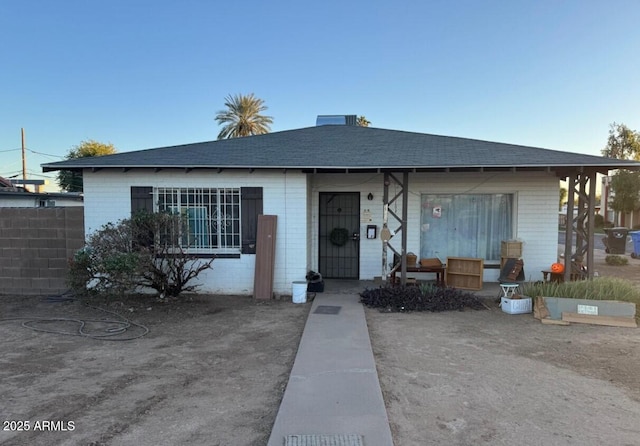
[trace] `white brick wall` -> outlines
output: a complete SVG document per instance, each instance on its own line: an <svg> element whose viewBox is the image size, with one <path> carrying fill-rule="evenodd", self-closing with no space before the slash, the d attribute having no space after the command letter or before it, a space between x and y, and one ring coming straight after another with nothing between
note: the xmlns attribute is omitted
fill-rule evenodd
<svg viewBox="0 0 640 446"><path fill-rule="evenodd" d="M541 270L549 267L557 257L558 194L559 180L554 175L542 173L418 173L409 175L409 195L407 249L419 255L420 239L420 199L422 194L489 193L511 193L515 195L516 212L514 237L523 240L523 256L527 279L542 280ZM312 269L318 269L318 198L320 192L361 192L361 212L369 210L372 216L372 224L378 225L378 236L382 223L383 174L317 174L312 176L310 225L311 235L309 239L310 264ZM360 262L360 280L368 280L381 275L382 244L379 237L371 241L365 238L366 223L361 223ZM484 281L497 281L499 269L485 269ZM396 206L391 206L400 216L402 207L400 199ZM390 216L390 229L394 229L398 226ZM389 195L395 195L396 189L392 182ZM369 202L366 197L371 192L375 198ZM395 241L394 246L399 250L401 242ZM389 252L390 260L393 253Z"/></svg>
<svg viewBox="0 0 640 446"><path fill-rule="evenodd" d="M85 226L88 233L108 222L126 218L130 215L130 186L172 187L263 187L264 214L278 215L274 287L276 294L291 294L291 282L304 279L307 269L318 270L318 201L320 192L360 192L361 215L368 211L371 215L372 222L361 222L360 263L360 279L368 280L381 275L382 244L379 237L382 220L383 174L317 174L308 176L299 172L233 172L164 170L157 173L134 169L127 172L104 170L84 173L85 205ZM524 242L523 255L527 279L540 280L542 271L555 261L557 254L558 179L550 173L416 173L409 176L408 250L418 253L420 244L420 195L426 193L511 193L515 195L515 236ZM240 259L216 259L211 270L202 276L202 292L234 294L252 294L255 262L255 255L242 255ZM366 239L366 224L375 224L378 228L378 237L373 240ZM484 281L496 281L499 273L497 269L485 269ZM373 194L373 200L366 199L369 193ZM401 200L396 209L401 213ZM396 189L391 185L391 194Z"/></svg>
<svg viewBox="0 0 640 446"><path fill-rule="evenodd" d="M193 171L186 173L181 170L164 170L157 173L134 169L127 172L103 170L97 172L85 171L83 175L85 198L85 227L88 234L108 222L113 222L130 216L130 186L170 187L263 187L263 214L277 215L276 252L274 279L274 293L291 295L291 282L303 279L307 270L307 207L306 174L288 171L259 172L209 171ZM240 259L214 259L213 269L201 275L201 292L252 295L255 264L255 255L241 255Z"/></svg>
<svg viewBox="0 0 640 446"><path fill-rule="evenodd" d="M360 192L360 208L361 216L365 212L370 212L372 219L371 223L360 222L360 280L367 280L381 275L381 267L382 245L379 236L375 239L366 239L366 224L374 224L378 226L378 236L382 223L383 176L379 174L319 174L311 175L311 188L310 233L308 249L311 254L310 259L310 268L318 272L318 250L319 242L318 238L319 218L319 192ZM369 201L367 197L369 193L373 193L374 199Z"/></svg>

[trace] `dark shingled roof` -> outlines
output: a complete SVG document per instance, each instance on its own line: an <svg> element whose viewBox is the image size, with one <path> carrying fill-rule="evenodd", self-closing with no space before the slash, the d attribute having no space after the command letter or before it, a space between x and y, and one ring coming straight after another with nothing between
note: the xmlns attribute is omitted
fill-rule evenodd
<svg viewBox="0 0 640 446"><path fill-rule="evenodd" d="M196 143L121 153L98 157L82 158L43 164L43 171L89 168L191 168L306 169L310 170L347 169L355 171L365 169L439 169L494 168L549 168L556 170L567 168L596 168L603 171L624 167L640 170L640 162L613 159L596 156L502 143L366 127L335 125L326 125L233 139Z"/></svg>

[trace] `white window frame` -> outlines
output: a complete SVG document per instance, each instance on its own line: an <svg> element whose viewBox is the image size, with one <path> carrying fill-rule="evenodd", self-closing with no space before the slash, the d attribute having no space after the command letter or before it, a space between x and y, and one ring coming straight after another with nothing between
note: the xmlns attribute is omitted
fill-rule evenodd
<svg viewBox="0 0 640 446"><path fill-rule="evenodd" d="M435 207L437 207L435 202L432 206L427 206L424 201L427 196L437 202L437 197L446 198L452 198L456 196L465 196L469 197L478 196L493 196L494 198L502 195L508 197L510 201L509 228L509 234L504 235L504 238L512 238L515 236L517 224L517 214L516 210L518 205L517 194L513 192L493 192L471 193L460 194L452 193L441 192L437 193L422 193L420 198L421 210L420 222L421 220L420 253L421 256L428 256L439 257L442 261L446 261L446 256L461 256L465 257L469 255L457 252L444 252L429 250L429 252L425 252L425 244L428 244L425 233L431 230L430 226L429 219L425 219L424 213L427 212L436 217L439 212ZM492 246L495 245L492 249L496 258L490 258L476 254L471 257L478 256L484 258L486 264L500 264L499 252L501 240L493 240ZM449 210L441 209L442 217ZM453 226L450 230L454 231Z"/></svg>

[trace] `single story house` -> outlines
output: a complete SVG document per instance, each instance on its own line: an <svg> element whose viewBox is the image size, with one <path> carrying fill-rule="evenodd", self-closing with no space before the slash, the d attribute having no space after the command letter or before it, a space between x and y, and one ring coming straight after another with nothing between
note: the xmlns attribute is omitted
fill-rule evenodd
<svg viewBox="0 0 640 446"><path fill-rule="evenodd" d="M394 236L389 242L402 255L412 251L419 258L470 257L484 259L484 281L498 280L502 240L522 240L526 279L542 280L541 272L557 260L559 179L568 179L580 198L569 202L569 214L580 208L574 225L568 225L569 241L574 230L578 233L577 252L588 255L590 248L584 231L589 229L581 215L594 205L596 174L623 167L639 169L640 163L517 145L350 125L321 125L312 127L241 138L173 146L43 164L44 172L69 168L83 172L86 232L91 232L106 223L128 217L137 209L179 211L188 217L188 235L182 238L187 248L201 256L216 256L212 269L201 277L202 292L253 294L255 263L256 224L257 214L277 215L275 250L274 293L291 294L292 282L303 280L309 270L319 271L325 278L370 280L382 276L389 266L384 264L382 233L401 234L402 243Z"/></svg>

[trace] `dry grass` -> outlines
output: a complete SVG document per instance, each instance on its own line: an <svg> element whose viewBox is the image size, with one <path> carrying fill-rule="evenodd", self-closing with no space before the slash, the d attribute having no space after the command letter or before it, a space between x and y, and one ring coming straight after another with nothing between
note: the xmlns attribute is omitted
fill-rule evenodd
<svg viewBox="0 0 640 446"><path fill-rule="evenodd" d="M640 290L631 282L624 279L612 277L598 277L593 279L587 280L560 283L550 282L535 282L525 283L522 289L523 293L528 296L534 296L557 297L602 300L615 300L635 303L636 305L640 305Z"/></svg>

